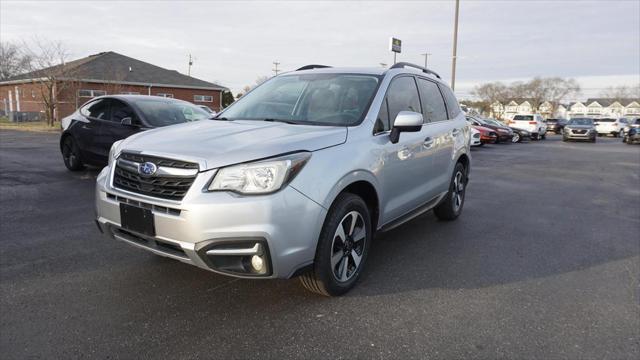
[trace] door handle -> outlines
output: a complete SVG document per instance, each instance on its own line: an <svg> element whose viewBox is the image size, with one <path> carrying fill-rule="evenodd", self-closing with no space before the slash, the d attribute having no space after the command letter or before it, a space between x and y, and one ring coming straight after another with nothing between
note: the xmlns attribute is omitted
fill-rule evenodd
<svg viewBox="0 0 640 360"><path fill-rule="evenodd" d="M423 145L425 148L429 148L433 145L434 141L431 137L426 137L423 143Z"/></svg>

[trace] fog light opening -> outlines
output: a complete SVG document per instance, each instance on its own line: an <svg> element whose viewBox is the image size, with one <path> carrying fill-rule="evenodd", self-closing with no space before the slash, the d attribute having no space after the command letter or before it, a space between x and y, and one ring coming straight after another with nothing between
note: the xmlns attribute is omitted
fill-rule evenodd
<svg viewBox="0 0 640 360"><path fill-rule="evenodd" d="M264 268L264 261L261 256L255 255L254 254L251 258L251 265L254 270L259 273L263 272Z"/></svg>

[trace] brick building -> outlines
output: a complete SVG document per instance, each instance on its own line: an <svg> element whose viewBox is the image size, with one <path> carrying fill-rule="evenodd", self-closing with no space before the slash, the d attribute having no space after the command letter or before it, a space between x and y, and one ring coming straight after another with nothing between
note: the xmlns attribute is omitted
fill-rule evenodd
<svg viewBox="0 0 640 360"><path fill-rule="evenodd" d="M55 81L50 81L54 86L52 91L55 102L54 119L60 120L94 97L109 94L135 94L171 97L191 102L198 105L205 105L218 112L222 106L222 92L229 90L222 86L185 75L173 70L166 69L113 52L103 52L47 69L16 76L0 83L0 111L14 118L43 119L46 108L43 95L48 93L44 84L47 80L41 79L55 77Z"/></svg>

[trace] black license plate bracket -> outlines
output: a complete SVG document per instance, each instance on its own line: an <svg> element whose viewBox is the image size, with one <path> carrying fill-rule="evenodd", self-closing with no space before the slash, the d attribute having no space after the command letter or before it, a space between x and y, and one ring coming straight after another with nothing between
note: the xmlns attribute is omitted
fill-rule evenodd
<svg viewBox="0 0 640 360"><path fill-rule="evenodd" d="M141 234L149 236L155 236L155 226L153 214L151 210L127 204L121 203L120 208L121 225L123 229L129 230Z"/></svg>

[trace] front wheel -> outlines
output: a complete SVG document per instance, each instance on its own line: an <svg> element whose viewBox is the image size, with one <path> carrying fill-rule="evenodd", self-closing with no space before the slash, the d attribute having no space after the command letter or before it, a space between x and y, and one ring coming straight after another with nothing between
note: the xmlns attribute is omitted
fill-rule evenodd
<svg viewBox="0 0 640 360"><path fill-rule="evenodd" d="M448 193L441 203L434 208L434 213L438 219L448 221L454 220L461 214L464 203L467 181L468 183L467 173L465 168L459 161L455 166Z"/></svg>
<svg viewBox="0 0 640 360"><path fill-rule="evenodd" d="M368 208L364 201L359 196L349 193L342 193L334 202L329 211L321 232L316 252L313 268L310 272L303 274L300 278L302 285L308 290L326 296L339 296L350 290L355 284L359 277L364 266L372 236L371 220Z"/></svg>

